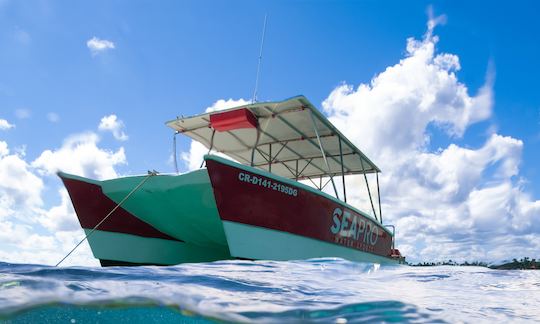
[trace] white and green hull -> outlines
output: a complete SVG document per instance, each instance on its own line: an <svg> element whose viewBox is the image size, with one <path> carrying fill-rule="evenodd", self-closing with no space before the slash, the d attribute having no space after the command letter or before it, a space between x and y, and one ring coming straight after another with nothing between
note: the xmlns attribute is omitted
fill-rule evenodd
<svg viewBox="0 0 540 324"><path fill-rule="evenodd" d="M207 160L208 169L202 169L181 175L157 175L152 177L138 190L88 238L94 256L102 261L102 265L145 264L169 265L187 262L204 262L234 258L251 259L287 260L326 257L339 257L355 261L382 263L397 263L398 259L389 258L392 236L377 221L349 206L302 184L262 171L215 157L209 156ZM61 176L69 192L81 225L87 233L135 187L143 180L144 176L122 178L105 181L96 181L61 173ZM239 173L261 177L297 192L297 195L277 193L267 188L260 188L238 177ZM332 226L336 227L334 211L338 209L359 219L359 228L352 233L351 227L343 228L344 218L339 233L332 233Z"/></svg>

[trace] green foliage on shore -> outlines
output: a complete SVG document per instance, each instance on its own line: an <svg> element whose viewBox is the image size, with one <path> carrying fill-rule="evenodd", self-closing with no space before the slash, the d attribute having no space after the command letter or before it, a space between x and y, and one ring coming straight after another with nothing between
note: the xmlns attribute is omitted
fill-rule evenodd
<svg viewBox="0 0 540 324"><path fill-rule="evenodd" d="M408 264L411 266L450 266L476 266L487 267L492 269L511 270L540 270L540 262L535 259L531 259L527 257L525 257L518 260L514 258L511 262L495 265L491 265L485 262L480 261L468 262L466 261L461 263L451 260L440 262L425 262L413 264Z"/></svg>

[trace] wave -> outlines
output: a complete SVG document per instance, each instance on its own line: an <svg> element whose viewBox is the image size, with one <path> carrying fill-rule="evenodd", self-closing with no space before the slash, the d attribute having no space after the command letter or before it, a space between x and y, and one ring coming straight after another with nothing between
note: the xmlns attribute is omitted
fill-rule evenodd
<svg viewBox="0 0 540 324"><path fill-rule="evenodd" d="M327 258L296 261L224 261L163 267L113 267L109 268L75 267L58 268L40 265L0 263L0 320L23 321L41 318L69 318L79 322L100 322L118 318L133 323L154 317L169 321L184 321L267 322L272 323L295 322L347 323L364 322L448 322L534 320L540 315L537 307L540 303L540 272L493 270L477 267L435 267L381 266L374 264L350 262L342 259Z"/></svg>

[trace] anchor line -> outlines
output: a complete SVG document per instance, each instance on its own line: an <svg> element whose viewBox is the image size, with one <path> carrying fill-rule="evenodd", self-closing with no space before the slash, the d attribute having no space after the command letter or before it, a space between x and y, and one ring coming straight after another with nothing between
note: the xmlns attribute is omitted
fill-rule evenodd
<svg viewBox="0 0 540 324"><path fill-rule="evenodd" d="M130 196L143 186L146 181L150 179L153 175L154 176L158 174L158 172L154 170L152 171L148 171L148 175L135 187L107 214L86 236L79 242L74 246L72 250L63 257L54 267L57 267L66 259L86 240L94 233L96 229L116 211Z"/></svg>

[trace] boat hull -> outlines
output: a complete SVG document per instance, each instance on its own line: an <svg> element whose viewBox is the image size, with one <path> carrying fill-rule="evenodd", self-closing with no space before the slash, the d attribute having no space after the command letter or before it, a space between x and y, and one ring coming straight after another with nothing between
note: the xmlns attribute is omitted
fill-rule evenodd
<svg viewBox="0 0 540 324"><path fill-rule="evenodd" d="M247 259L281 260L282 261L329 257L338 257L357 262L386 263L395 263L395 261L375 254L359 251L339 245L281 231L274 230L262 227L250 225L234 222L224 221L224 226L230 248L231 254L240 258Z"/></svg>
<svg viewBox="0 0 540 324"><path fill-rule="evenodd" d="M231 257L227 254L216 253L214 250L207 249L183 242L178 241L144 237L130 234L96 230L89 236L88 240L94 256L101 261L102 266L125 265L172 265L190 262L205 262L225 259ZM90 229L84 229L85 234L89 235Z"/></svg>
<svg viewBox="0 0 540 324"><path fill-rule="evenodd" d="M179 175L157 175L152 177L138 190L133 193L130 198L123 203L122 207L136 217L160 231L174 238L199 246L227 252L228 248L222 224L215 203L214 195L206 169L201 169ZM144 178L143 176L112 179L101 182L103 193L116 203L120 203Z"/></svg>
<svg viewBox="0 0 540 324"><path fill-rule="evenodd" d="M182 217L181 213L162 213L163 206L153 208L154 213L142 214L140 208L135 208L151 199L147 196L155 195L165 188L161 183L170 181L161 179L145 184L146 191L139 195L138 200L135 194L126 201L131 210L122 205L101 224L96 228L98 224L120 202L113 199L122 194L122 188L128 188L134 182L140 182L144 177L121 178L108 181L97 181L63 173L58 173L68 191L81 226L88 236L88 240L93 254L104 266L119 265L171 265L189 262L206 262L231 258L223 235L223 243L216 245L213 240L204 244L198 244L201 240L200 236L195 242L185 240L177 236L179 231L166 225L165 230L176 235L169 235L146 221L159 216L162 222L155 222L159 225L168 218L180 218L185 222L190 217ZM203 221L194 227L202 226L208 222ZM217 225L221 228L213 231L223 230L220 220ZM192 224L184 224L183 229L189 228ZM191 177L186 177L185 181L190 181ZM169 219L169 223L178 224ZM166 196L163 192L157 195ZM168 197L174 199L174 194ZM126 196L127 191L120 200ZM138 212L136 216L133 211Z"/></svg>
<svg viewBox="0 0 540 324"><path fill-rule="evenodd" d="M294 181L276 176L272 174L213 156L206 156L206 163L212 184L220 217L223 221L231 256L252 259L273 259L280 260L301 259L317 257L341 257L349 260L382 263L395 263L399 261L390 257L392 246L392 234L377 221L346 204L326 194Z"/></svg>
<svg viewBox="0 0 540 324"><path fill-rule="evenodd" d="M382 263L395 263L399 261L389 257L392 246L392 235L375 219L328 195L300 183L214 156L206 156L207 168L180 175L158 175L150 177L141 188L133 193L108 219L96 228L97 224L135 188L145 177L127 177L104 181L97 181L59 173L69 193L81 225L87 234L93 254L104 265L150 264L169 265L190 262L204 262L235 258L254 259L286 260L325 257L339 257L355 261Z"/></svg>

